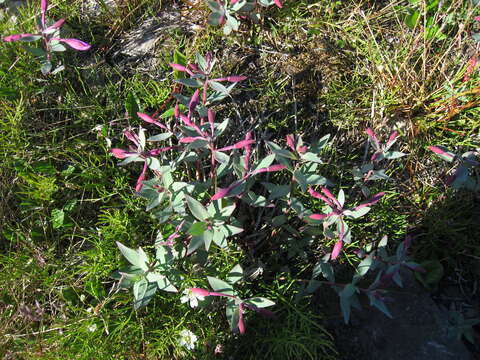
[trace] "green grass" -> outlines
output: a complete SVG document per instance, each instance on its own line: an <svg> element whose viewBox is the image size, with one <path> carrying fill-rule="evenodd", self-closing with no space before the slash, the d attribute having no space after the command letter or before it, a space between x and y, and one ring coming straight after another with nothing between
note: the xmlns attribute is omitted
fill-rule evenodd
<svg viewBox="0 0 480 360"><path fill-rule="evenodd" d="M469 193L444 191L439 176L449 168L424 149L432 144L469 149L479 146L479 109L475 104L444 120L445 112L436 110L454 94L466 92L457 105L475 101L478 72L473 73L470 81L462 82L472 41L467 35L477 26L469 20L461 31L460 22L473 16L474 9L467 2L451 1L453 19L437 13L435 21L444 26L446 38L419 46L422 28L411 30L402 22L407 4L391 0L372 7L368 2L286 1L284 9L267 11L272 18L225 39L220 30L201 24L196 33L187 35L174 31L162 50L159 65L150 75L118 67L108 52L122 33L134 28L141 20L159 12L159 1L125 1L112 15L103 10L101 16L89 20L80 13L81 1L52 1L52 17L66 17L66 33L96 44L88 55L67 51L63 57L67 69L52 78L40 75L38 62L18 43L0 43L0 293L0 357L18 359L214 359L214 346L222 344L227 358L232 355L237 359L336 359L331 337L324 331L323 316L304 303L293 302L297 289L290 280L284 283L271 279L275 271L289 271L292 276L307 274L318 257L332 245L322 238L308 239L272 232L273 227L262 230L263 246L259 255L243 240L230 254L219 250L203 271L223 277L238 261L248 269L264 268L264 276L239 288L246 297L254 290L276 302L277 320L247 314L247 334L242 337L230 334L220 303L212 309L193 310L180 303L179 296L160 292L146 309L133 311L131 292L117 291L109 274L123 263L115 242L150 249L158 231L171 232L171 227L161 227L144 209L145 203L135 195L133 188L140 166L119 167L108 151L110 140L113 147L126 147L120 131L128 126L139 126L139 120L126 117L128 99L135 101L143 112L154 113L169 98L174 84L168 65L175 47L191 57L197 52L214 51L219 61L219 75L244 74L250 79L240 86L234 101L220 105L218 113L236 119L241 114L243 128L254 129L259 138L282 141L287 133L300 132L309 140L330 132L335 140L326 154L325 175L347 191L352 187L350 168L363 158L364 129L370 125L386 138L394 127L401 132L401 149L409 155L397 167L389 166L392 181L377 183L372 191L387 191L385 199L373 208L366 220L350 221L355 237L340 261L346 264L356 261L351 251L387 233L393 245L408 232L414 234L414 256L420 261L438 258L446 267L447 275L456 270L470 280L475 276L469 256L480 256L476 198ZM34 31L39 5L34 1L18 14L18 23L0 22L0 34ZM199 349L188 353L176 344L177 335L185 327L199 336ZM24 306L34 310L36 300L45 311L40 320L31 320ZM194 268L186 269L192 285L204 281ZM288 243L300 241L299 252L288 255ZM321 205L309 199L313 211ZM247 217L256 220L257 211ZM352 204L363 199L353 196Z"/></svg>

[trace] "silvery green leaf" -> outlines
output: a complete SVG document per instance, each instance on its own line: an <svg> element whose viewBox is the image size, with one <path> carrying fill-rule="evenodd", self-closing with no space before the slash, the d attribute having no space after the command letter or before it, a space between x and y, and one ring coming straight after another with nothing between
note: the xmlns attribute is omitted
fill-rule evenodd
<svg viewBox="0 0 480 360"><path fill-rule="evenodd" d="M185 198L187 201L188 206L191 212L195 217L196 218L201 221L204 221L210 217L210 216L206 208L197 200L185 194Z"/></svg>
<svg viewBox="0 0 480 360"><path fill-rule="evenodd" d="M333 269L331 265L328 261L328 259L322 258L314 267L312 274L312 279L313 279L317 278L320 274L328 280L328 281L335 282L335 279Z"/></svg>
<svg viewBox="0 0 480 360"><path fill-rule="evenodd" d="M215 157L218 162L228 164L230 160L230 156L224 153L219 151L214 151Z"/></svg>
<svg viewBox="0 0 480 360"><path fill-rule="evenodd" d="M228 14L226 16L226 22L234 31L238 31L239 26L239 22L232 16Z"/></svg>
<svg viewBox="0 0 480 360"><path fill-rule="evenodd" d="M345 195L343 189L340 189L338 195L337 199L339 202L341 207L343 207L343 206L345 202Z"/></svg>
<svg viewBox="0 0 480 360"><path fill-rule="evenodd" d="M390 160L399 158L405 156L406 154L401 152L395 151L388 151L384 153L384 158L386 159L390 159Z"/></svg>
<svg viewBox="0 0 480 360"><path fill-rule="evenodd" d="M164 278L165 276L157 272L148 272L146 275L146 279L150 282L156 282Z"/></svg>
<svg viewBox="0 0 480 360"><path fill-rule="evenodd" d="M275 302L272 301L266 298L260 297L254 297L244 300L245 303L248 303L254 305L259 308L263 308L275 305Z"/></svg>
<svg viewBox="0 0 480 360"><path fill-rule="evenodd" d="M140 268L144 271L148 271L148 264L147 266L148 259L142 249L142 253L141 253L125 246L119 242L116 242L116 243L124 257L128 260L131 264Z"/></svg>
<svg viewBox="0 0 480 360"><path fill-rule="evenodd" d="M232 31L231 25L230 27L228 24L228 23L224 25L223 30L223 31L225 35L230 35L230 34Z"/></svg>
<svg viewBox="0 0 480 360"><path fill-rule="evenodd" d="M239 306L236 305L234 300L232 299L227 300L226 313L227 321L229 322L230 328L232 332L237 332L238 330L239 314Z"/></svg>
<svg viewBox="0 0 480 360"><path fill-rule="evenodd" d="M371 208L369 207L364 207L357 210L347 210L342 213L346 216L348 216L354 218L358 218L362 216L363 216L369 212Z"/></svg>
<svg viewBox="0 0 480 360"><path fill-rule="evenodd" d="M175 81L179 83L188 87L201 87L202 85L203 84L199 81L195 79L189 78L182 78L180 79L176 79ZM188 104L187 105L188 107Z"/></svg>
<svg viewBox="0 0 480 360"><path fill-rule="evenodd" d="M216 292L220 292L229 295L235 296L235 294L232 285L220 279L213 277L208 276L207 279L210 285L213 289Z"/></svg>
<svg viewBox="0 0 480 360"><path fill-rule="evenodd" d="M170 132L165 132L167 133L162 133L148 138L148 141L156 142L157 141L162 141L166 140L172 136L174 134Z"/></svg>
<svg viewBox="0 0 480 360"><path fill-rule="evenodd" d="M255 166L251 172L254 172L260 169L265 168L271 165L275 159L275 154L270 154L263 159Z"/></svg>
<svg viewBox="0 0 480 360"><path fill-rule="evenodd" d="M243 278L243 270L239 263L231 269L227 276L227 280L230 284L234 284Z"/></svg>
<svg viewBox="0 0 480 360"><path fill-rule="evenodd" d="M145 277L141 278L141 279L134 283L133 290L133 294L136 301L142 300L146 292L148 286L148 282ZM138 308L138 307L139 306L135 307Z"/></svg>
<svg viewBox="0 0 480 360"><path fill-rule="evenodd" d="M67 50L66 47L59 43L55 44L51 44L50 49L54 52L63 52Z"/></svg>
<svg viewBox="0 0 480 360"><path fill-rule="evenodd" d="M169 292L178 292L178 291L175 286L173 286L167 277L160 278L157 282L156 286L161 290Z"/></svg>
<svg viewBox="0 0 480 360"><path fill-rule="evenodd" d="M307 153L301 154L301 156L302 160L306 161L313 162L321 164L323 163L321 159L315 154L310 152L305 152Z"/></svg>
<svg viewBox="0 0 480 360"><path fill-rule="evenodd" d="M264 207L268 205L267 199L265 197L256 194L251 191L248 191L243 195L241 199L245 202L251 206L258 207Z"/></svg>
<svg viewBox="0 0 480 360"><path fill-rule="evenodd" d="M221 248L225 249L226 247L227 249L227 244L226 237L225 233L222 230L215 228L213 230L213 235L212 239L215 244Z"/></svg>
<svg viewBox="0 0 480 360"><path fill-rule="evenodd" d="M126 158L117 165L122 166L123 166L128 164L132 162L142 162L145 160L139 155L134 155Z"/></svg>
<svg viewBox="0 0 480 360"><path fill-rule="evenodd" d="M46 75L50 73L52 68L52 65L50 61L45 61L43 62L42 63L41 70L42 74Z"/></svg>
<svg viewBox="0 0 480 360"><path fill-rule="evenodd" d="M227 119L222 122L219 124L215 124L215 136L217 137L223 134L223 132L227 129L229 121L228 117Z"/></svg>
<svg viewBox="0 0 480 360"><path fill-rule="evenodd" d="M267 189L270 193L268 200L271 201L275 199L280 198L287 196L290 192L290 186L288 185L280 185L269 183L263 182L265 183L262 183Z"/></svg>
<svg viewBox="0 0 480 360"><path fill-rule="evenodd" d="M224 95L229 95L228 89L225 86L218 82L214 81L209 81L208 83L211 88L220 93Z"/></svg>
<svg viewBox="0 0 480 360"><path fill-rule="evenodd" d="M305 176L300 170L296 170L293 175L295 179L298 183L302 191L302 192L306 192L308 183L307 184L307 180Z"/></svg>
<svg viewBox="0 0 480 360"><path fill-rule="evenodd" d="M152 283L148 283L144 277L144 279L145 283L139 284L138 287L137 291L137 295L142 297L135 297L134 305L134 309L138 309L147 305L151 300L155 294L157 289L157 288L156 284ZM135 294L135 286L138 282L137 281L134 285L134 296Z"/></svg>
<svg viewBox="0 0 480 360"><path fill-rule="evenodd" d="M203 56L198 52L196 52L195 57L196 57L196 61L198 65L203 72L208 72L207 66L207 62L204 56ZM218 7L218 4L217 5Z"/></svg>
<svg viewBox="0 0 480 360"><path fill-rule="evenodd" d="M152 170L159 170L161 167L161 165L158 159L154 157L148 157L146 160L148 167Z"/></svg>

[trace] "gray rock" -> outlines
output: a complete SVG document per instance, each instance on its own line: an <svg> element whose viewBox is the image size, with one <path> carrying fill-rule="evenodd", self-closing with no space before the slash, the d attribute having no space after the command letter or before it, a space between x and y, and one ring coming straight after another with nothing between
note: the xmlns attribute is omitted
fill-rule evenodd
<svg viewBox="0 0 480 360"><path fill-rule="evenodd" d="M414 280L410 273L403 275L404 289L395 288L389 295L390 300L388 307L393 316L393 320L365 303L362 311L353 310L350 324L346 325L339 319L330 322L336 337L337 348L341 353L343 360L453 360L469 360L473 358L462 341L451 337L448 333L448 311L437 306L428 293ZM331 308L327 310L340 312L339 308ZM327 315L326 309L322 309L322 313ZM333 295L328 301L333 301ZM326 300L318 299L319 302Z"/></svg>

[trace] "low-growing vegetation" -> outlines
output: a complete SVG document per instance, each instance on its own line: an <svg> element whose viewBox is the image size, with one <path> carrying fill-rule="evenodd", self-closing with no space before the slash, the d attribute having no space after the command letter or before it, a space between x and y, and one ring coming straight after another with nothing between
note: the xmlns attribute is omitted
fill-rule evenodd
<svg viewBox="0 0 480 360"><path fill-rule="evenodd" d="M0 290L0 356L6 359L332 359L349 358L331 326L348 326L355 312L371 307L390 318L391 291L407 291L412 273L424 289L440 298L444 289L454 287L461 290L461 305L449 302L451 337L463 340L472 352L478 351L479 302L475 295L479 256L480 125L478 109L478 4L474 1L369 1L251 0L161 1L147 0L103 1L33 1L22 4L0 0L0 115L0 216ZM331 292L339 310L329 314L311 302L317 292ZM65 51L63 43L80 52Z"/></svg>

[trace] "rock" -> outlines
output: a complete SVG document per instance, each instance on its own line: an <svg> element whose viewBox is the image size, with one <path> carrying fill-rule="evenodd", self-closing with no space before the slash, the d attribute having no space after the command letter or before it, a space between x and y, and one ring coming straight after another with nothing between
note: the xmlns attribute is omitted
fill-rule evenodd
<svg viewBox="0 0 480 360"><path fill-rule="evenodd" d="M392 320L379 311L364 303L362 311L353 310L350 324L346 325L339 319L330 322L329 326L333 326L332 332L336 334L336 345L342 356L342 360L455 360L468 360L473 359L462 341L450 337L448 333L448 311L437 306L428 293L414 280L412 275L408 273L403 276L404 284L404 289L395 289L388 295L391 300L387 305L393 316ZM340 311L338 307L327 311ZM322 309L322 313L327 314L326 309Z"/></svg>

